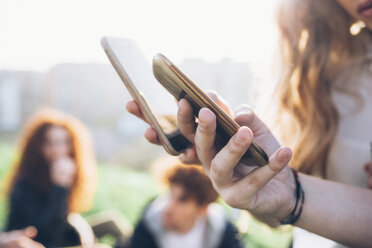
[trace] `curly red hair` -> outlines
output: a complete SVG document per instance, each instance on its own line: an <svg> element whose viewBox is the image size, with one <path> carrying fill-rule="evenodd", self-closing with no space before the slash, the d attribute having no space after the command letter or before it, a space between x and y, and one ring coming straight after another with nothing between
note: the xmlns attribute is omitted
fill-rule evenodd
<svg viewBox="0 0 372 248"><path fill-rule="evenodd" d="M8 189L11 189L19 177L24 177L38 189L41 194L45 194L49 189L51 185L51 179L49 173L49 167L41 151L43 141L44 141L46 131L53 126L57 126L65 128L69 134L71 141L72 148L71 157L74 161L77 169L74 181L70 191L67 204L68 208L68 212L81 212L87 210L91 207L96 181L96 164L94 156L92 141L88 132L84 125L74 117L68 115L52 109L44 109L39 111L27 121L21 136L18 154L15 165L12 170Z"/></svg>
<svg viewBox="0 0 372 248"><path fill-rule="evenodd" d="M207 175L205 175L201 166L193 165L187 165L180 163L165 171L164 180L171 185L178 185L182 187L185 191L185 197L194 199L197 202L199 206L208 205L213 202L217 200L218 194L213 187L212 183Z"/></svg>

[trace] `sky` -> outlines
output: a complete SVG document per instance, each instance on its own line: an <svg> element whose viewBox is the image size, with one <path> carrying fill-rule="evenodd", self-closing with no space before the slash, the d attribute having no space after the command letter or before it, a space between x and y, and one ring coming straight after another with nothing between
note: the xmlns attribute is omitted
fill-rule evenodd
<svg viewBox="0 0 372 248"><path fill-rule="evenodd" d="M276 32L272 14L276 0L257 1L247 0L122 0L57 0L0 0L0 69L19 70L31 70L44 71L59 63L109 63L100 46L99 40L104 35L129 38L135 41L148 58L159 52L163 53L174 62L179 63L186 58L200 58L206 61L215 62L227 57L238 62L258 62L267 61L271 56L275 48Z"/></svg>

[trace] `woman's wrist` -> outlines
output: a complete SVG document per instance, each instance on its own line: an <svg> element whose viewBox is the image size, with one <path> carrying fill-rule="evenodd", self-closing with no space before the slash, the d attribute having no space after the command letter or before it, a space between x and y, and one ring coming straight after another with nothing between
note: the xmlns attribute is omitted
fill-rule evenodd
<svg viewBox="0 0 372 248"><path fill-rule="evenodd" d="M297 176L298 175L294 175L293 170L294 169L290 169L290 177L289 181L288 190L289 197L282 203L283 205L277 216L278 223L285 224L283 223L287 218L287 222L290 216L296 213L296 208L298 211L300 203L301 199L299 199L298 192L298 186L296 182L300 180Z"/></svg>
<svg viewBox="0 0 372 248"><path fill-rule="evenodd" d="M297 171L293 169L291 169L295 182L296 187L295 194L296 198L295 205L292 211L291 212L284 220L280 221L280 224L290 224L292 225L296 223L300 216L301 216L305 199L305 194L303 189L299 180Z"/></svg>

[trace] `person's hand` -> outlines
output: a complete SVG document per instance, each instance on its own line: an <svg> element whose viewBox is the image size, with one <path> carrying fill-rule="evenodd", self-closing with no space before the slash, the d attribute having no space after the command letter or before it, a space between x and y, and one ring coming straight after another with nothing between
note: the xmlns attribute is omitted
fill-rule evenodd
<svg viewBox="0 0 372 248"><path fill-rule="evenodd" d="M160 141L155 131L142 113L137 102L135 100L131 100L126 103L126 108L128 112L136 116L144 121L150 125L150 127L147 128L144 133L144 137L152 144L161 145ZM179 157L182 162L190 164L200 164L200 162L197 157L196 155L195 146L186 149ZM185 123L190 122L194 126L193 129L196 125L194 121L195 121L193 115L190 119L186 120L183 119L184 114L180 114L179 110L177 115L178 121L184 121ZM185 137L192 143L194 143L193 138L194 137ZM185 113L187 117L189 113Z"/></svg>
<svg viewBox="0 0 372 248"><path fill-rule="evenodd" d="M200 159L204 166L206 172L211 179L216 189L225 201L232 206L249 210L256 215L269 222L268 216L271 216L271 224L273 218L281 220L285 218L293 208L295 203L294 194L295 186L293 177L287 164L291 157L291 152L289 148L280 148L279 144L268 128L260 121L248 107L241 107L237 112L235 119L241 126L247 126L252 128L242 127L234 137L243 136L243 143L238 143L234 142L234 138L218 153L214 146L215 132L215 116L209 109L202 109L199 114L199 124L197 129L192 113L192 109L187 100L183 99L179 101L178 121L179 127L183 135L190 141L197 144L193 148L188 150L182 157L184 161L197 161ZM270 164L260 168L248 167L238 162L250 144L253 138L252 131L258 144L263 148L270 157ZM129 112L144 120L144 118L139 109L135 101L129 101L126 106ZM145 137L149 142L157 144L159 143L155 132L151 127L145 131ZM207 94L221 107L231 116L228 106L214 93Z"/></svg>
<svg viewBox="0 0 372 248"><path fill-rule="evenodd" d="M367 183L367 188L372 189L372 161L368 162L370 163L365 164L364 169L366 172L368 176Z"/></svg>
<svg viewBox="0 0 372 248"><path fill-rule="evenodd" d="M239 109L235 118L238 124L242 126L237 133L231 139L227 145L219 151L216 150L215 145L216 117L213 112L208 109L204 108L199 112L199 123L196 129L190 123L184 122L179 120L180 129L183 135L191 140L194 139L196 147L196 153L199 159L202 163L205 171L211 179L214 186L221 196L230 206L238 208L250 210L253 214L266 217L270 216L273 219L282 220L290 213L294 206L295 202L294 192L295 190L295 185L292 173L287 165L291 158L291 149L284 147L280 148L279 144L268 128L264 124L252 111L249 107L244 106ZM268 165L258 168L245 165L239 162L241 158L251 143L254 136L256 141L265 151L270 157L270 161ZM181 100L179 106L179 112L184 113L191 114L191 105L185 100ZM216 102L226 109L226 105L223 106L223 101ZM184 116L184 120L191 117Z"/></svg>
<svg viewBox="0 0 372 248"><path fill-rule="evenodd" d="M21 230L17 230L4 233L0 234L0 248L43 248L45 247L41 244L31 239L35 237L37 233L37 232L36 228L32 227L28 227L28 228Z"/></svg>
<svg viewBox="0 0 372 248"><path fill-rule="evenodd" d="M183 98L179 103L179 107L177 115L178 122L183 124L178 127L183 129L180 131L187 134L190 133L192 134L185 137L194 145L194 137L193 133L196 127L195 119L192 113L192 109L185 105L185 101ZM184 151L179 157L182 162L188 164L201 164L198 158L196 153L195 146L191 146ZM137 102L134 100L129 100L126 104L126 108L128 112L136 116L144 121L150 125L150 124L142 113ZM154 129L151 126L145 130L144 136L149 142L157 145L161 145L160 141ZM211 98L225 111L230 114L230 110L227 104L223 99L219 98L217 94L213 91L208 91L207 95ZM182 112L180 111L182 108Z"/></svg>
<svg viewBox="0 0 372 248"><path fill-rule="evenodd" d="M76 167L74 162L71 158L65 157L57 159L52 163L51 168L51 178L52 182L56 184L65 188L69 188L71 187L75 179Z"/></svg>
<svg viewBox="0 0 372 248"><path fill-rule="evenodd" d="M243 209L247 209L256 215L269 217L275 220L282 220L290 213L294 206L295 202L294 192L295 190L295 185L292 173L287 165L291 158L291 150L286 147L280 148L278 143L269 130L255 115L248 107L241 108L240 112L235 119L241 126L237 133L231 138L228 144L219 151L217 151L214 145L216 126L216 118L213 112L208 109L202 109L199 113L199 124L196 130L195 137L195 141L197 154L203 165L204 169L211 179L214 186L221 196L230 206ZM262 147L270 157L269 164L261 167L249 167L239 162L241 158L248 148L253 140L254 136L255 133L255 139Z"/></svg>

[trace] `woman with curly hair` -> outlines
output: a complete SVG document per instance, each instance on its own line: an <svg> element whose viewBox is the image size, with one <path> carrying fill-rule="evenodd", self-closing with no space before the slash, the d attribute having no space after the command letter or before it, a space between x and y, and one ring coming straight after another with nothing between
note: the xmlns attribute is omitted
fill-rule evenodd
<svg viewBox="0 0 372 248"><path fill-rule="evenodd" d="M195 124L191 105L184 98L179 102L178 123L182 134L196 145L184 153L182 157L184 161L201 162L217 191L231 206L246 209L269 224L276 225L280 223L296 225L306 230L350 246L371 247L371 200L372 176L371 148L372 136L372 0L281 0L278 15L282 61L281 77L275 89L272 103L269 107L272 113L265 112L265 117L273 119L274 127L281 143L290 146L293 150L293 159L291 150L287 147L282 148L267 126L248 108L242 107L234 118L242 127L223 149L218 150L214 145L216 129L216 115L208 109L201 109L198 116L199 122ZM252 170L238 162L252 141L253 136L271 158L268 165ZM311 236L311 247L334 247L340 245L325 241L311 234L295 233L294 247L306 247L307 235ZM127 103L128 111L143 119L143 115L134 100ZM145 137L152 143L158 143L156 133L151 128L145 131ZM217 103L229 111L220 98L213 96Z"/></svg>
<svg viewBox="0 0 372 248"><path fill-rule="evenodd" d="M287 0L281 2L278 14L278 24L281 38L282 70L282 76L275 89L274 102L269 106L273 109L274 126L283 144L293 147L293 156L290 165L298 171L337 182L365 188L372 188L372 180L366 172L369 168L371 163L372 121L372 31L371 1L361 0L356 1L346 0ZM303 231L296 228L294 238L294 247L305 247L310 236L314 246L321 247L339 247L334 243Z"/></svg>
<svg viewBox="0 0 372 248"><path fill-rule="evenodd" d="M37 230L36 240L48 247L78 245L80 241L77 232L67 223L67 214L74 212L79 212L89 209L94 191L96 168L91 141L86 129L77 119L54 110L49 109L41 111L32 117L25 125L24 132L21 136L21 141L18 160L14 166L9 188L9 212L7 230L22 229L29 226L34 226Z"/></svg>

